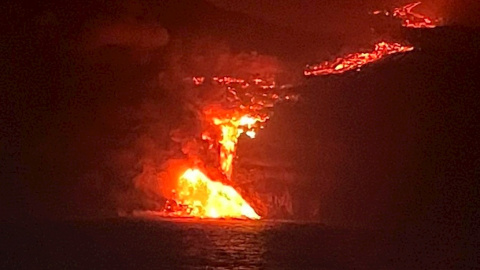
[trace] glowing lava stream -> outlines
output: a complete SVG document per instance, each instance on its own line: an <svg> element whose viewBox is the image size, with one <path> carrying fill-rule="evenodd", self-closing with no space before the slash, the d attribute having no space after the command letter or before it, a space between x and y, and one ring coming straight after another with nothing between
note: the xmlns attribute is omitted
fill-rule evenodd
<svg viewBox="0 0 480 270"><path fill-rule="evenodd" d="M272 108L278 101L297 99L294 95L280 94L284 86L278 87L269 73L265 78L260 78L260 74L252 75L248 79L229 76L215 76L209 80L202 76L195 76L190 78L196 87L225 87L225 94L223 99L203 108L203 130L201 135L202 141L194 140L199 143L198 148L210 153L218 154L218 159L207 157L208 164L203 164L199 155L187 161L194 165L184 171L178 179L176 187L172 191L172 197L166 203L163 213L168 216L210 218L242 218L257 219L261 218L234 187L224 183L232 183L233 162L236 155L237 146L239 137L244 134L251 138L256 137L256 132L269 118L272 114ZM306 67L304 71L304 76L314 76L334 74L340 74L350 70L358 70L365 65L379 60L388 55L412 51L415 47L402 45L398 43L378 42L372 52L361 52L353 53L337 59ZM402 20L402 25L406 27L425 28L433 28L438 21L434 21L423 15L411 11L421 2L406 5L389 12L376 11L372 14L382 14L395 17ZM202 172L198 167L209 168L215 167L214 171ZM213 181L208 175L217 175ZM207 142L208 148L204 147Z"/></svg>
<svg viewBox="0 0 480 270"><path fill-rule="evenodd" d="M175 202L180 204L180 207L174 206L173 215L180 216L187 216L215 218L239 218L260 219L260 217L255 211L242 197L234 188L220 182L214 181L209 178L198 169L187 169L180 178L177 186ZM255 138L254 125L258 122L263 122L267 120L260 117L253 117L246 114L241 117L220 118L214 117L212 120L213 124L221 129L221 138L218 142L221 146L219 150L220 154L220 160L221 170L230 181L233 168L232 166L236 151L239 136L245 132L248 137ZM203 134L204 139L208 140L208 135Z"/></svg>
<svg viewBox="0 0 480 270"><path fill-rule="evenodd" d="M432 19L422 14L411 11L416 7L422 3L420 2L414 2L398 8L393 8L393 12L383 11L378 10L373 12L374 15L382 14L386 16L392 16L401 20L402 20L402 26L409 28L435 28L439 23L443 19Z"/></svg>
<svg viewBox="0 0 480 270"><path fill-rule="evenodd" d="M416 13L411 10L422 3L420 2L415 3L411 3L399 8L395 8L393 12L393 16L398 18L402 20L402 26L412 28L435 28L437 25L433 20L422 14Z"/></svg>
<svg viewBox="0 0 480 270"><path fill-rule="evenodd" d="M411 46L404 46L398 43L378 42L380 43L375 44L375 49L371 52L362 52L349 54L345 57L339 58L333 61L326 61L320 64L315 65L311 66L307 66L304 71L304 76L314 76L334 74L340 74L350 70L357 70L361 67L365 65L379 60L384 57L388 55L407 52L411 51L415 48Z"/></svg>
<svg viewBox="0 0 480 270"><path fill-rule="evenodd" d="M183 217L216 218L239 218L260 219L260 217L235 188L227 184L232 182L233 163L236 153L239 137L243 134L251 138L256 137L256 131L269 119L273 105L277 102L283 100L295 100L295 96L279 95L274 81L254 77L248 80L227 76L222 77L213 77L213 82L218 85L225 86L227 96L224 103L213 104L204 108L203 113L205 124L201 137L203 142L208 144L208 151L218 155L218 160L209 165L218 165L219 179L211 179L197 167L190 167L179 177L176 187L173 191L171 199L165 203L164 214L168 216ZM193 78L194 85L201 86L205 83L205 77L198 76Z"/></svg>
<svg viewBox="0 0 480 270"><path fill-rule="evenodd" d="M213 123L221 128L222 137L219 143L221 145L220 154L220 158L221 168L223 172L224 172L228 179L231 179L233 158L235 157L236 150L236 146L238 142L238 138L241 134L245 132L248 137L253 138L257 135L253 127L258 122L264 122L268 119L263 119L260 117L254 117L247 115L237 118L225 119L213 118Z"/></svg>
<svg viewBox="0 0 480 270"><path fill-rule="evenodd" d="M180 207L177 206L173 215L180 216L191 216L205 218L239 218L260 219L260 217L255 211L242 197L234 188L220 182L214 181L209 178L198 169L187 169L179 179L176 191L175 203L180 203ZM266 120L259 117L256 118L246 115L239 118L235 117L221 119L216 117L212 119L214 125L220 127L221 133L221 140L217 141L221 145L220 150L220 162L221 168L228 179L231 179L233 159L235 156L238 137L244 132L252 139L255 135L254 126L257 122ZM205 140L209 137L204 134Z"/></svg>
<svg viewBox="0 0 480 270"><path fill-rule="evenodd" d="M255 211L241 196L233 187L211 180L207 176L197 169L188 169L179 179L177 194L177 200L183 204L189 206L188 215L197 217L220 218L236 218L245 217L251 219L260 219L260 217Z"/></svg>

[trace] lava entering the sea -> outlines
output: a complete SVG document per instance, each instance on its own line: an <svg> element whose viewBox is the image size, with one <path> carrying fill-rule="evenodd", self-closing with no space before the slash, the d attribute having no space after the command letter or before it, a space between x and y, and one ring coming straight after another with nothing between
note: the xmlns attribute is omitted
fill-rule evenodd
<svg viewBox="0 0 480 270"><path fill-rule="evenodd" d="M365 65L379 60L388 55L411 51L415 48L411 46L406 46L396 43L378 42L375 46L374 50L371 52L361 52L349 54L344 57L338 58L332 61L326 61L322 63L310 66L308 64L304 70L304 76L314 76L334 74L340 74L350 70L358 70Z"/></svg>
<svg viewBox="0 0 480 270"><path fill-rule="evenodd" d="M173 177L176 181L163 210L165 216L186 217L213 218L239 218L260 219L260 216L247 201L256 202L251 194L242 189L242 186L235 182L233 171L236 155L238 142L241 137L255 138L258 130L262 129L271 116L273 107L277 102L285 100L296 100L297 96L286 94L284 86L278 87L274 79L266 72L263 76L259 74L245 77L221 76L210 77L200 76L187 77L184 81L190 82L199 90L207 90L211 88L220 91L215 93L215 101L209 101L195 106L200 119L202 129L196 138L192 138L193 153L182 148L182 152L188 156L183 168L175 173L178 177ZM363 66L377 61L389 55L408 52L414 50L414 46L404 45L398 43L382 41L375 44L373 51L351 53L343 57L313 65L308 65L303 69L303 74L308 77L335 74L340 74L353 70L359 71ZM404 27L415 28L434 28L440 21L412 11L421 2L416 2L388 11L374 11L373 14L381 14L401 20Z"/></svg>
<svg viewBox="0 0 480 270"><path fill-rule="evenodd" d="M198 169L187 169L180 177L178 183L175 198L167 201L165 210L172 213L172 215L214 218L239 218L260 219L260 217L255 211L242 197L234 188L217 181L213 181Z"/></svg>
<svg viewBox="0 0 480 270"><path fill-rule="evenodd" d="M213 180L198 167L188 168L179 178L176 186L172 192L171 199L167 200L164 208L164 212L166 216L212 218L239 218L260 219L260 217L252 207L233 186L232 176L234 160L239 137L243 134L251 138L255 138L257 132L269 119L273 105L278 101L296 99L294 95L281 95L278 91L274 80L266 80L256 77L248 79L243 79L226 76L224 77L212 77L211 84L218 86L225 87L226 91L224 102L207 106L203 110L204 130L201 135L202 141L206 143L210 152L216 154L218 158L215 166L219 172ZM192 77L193 85L198 86L205 86L206 82L205 77Z"/></svg>

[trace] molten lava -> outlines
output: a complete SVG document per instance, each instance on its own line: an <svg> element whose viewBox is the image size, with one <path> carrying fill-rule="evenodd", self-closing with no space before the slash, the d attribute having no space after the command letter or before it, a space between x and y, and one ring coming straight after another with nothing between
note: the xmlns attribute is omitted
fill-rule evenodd
<svg viewBox="0 0 480 270"><path fill-rule="evenodd" d="M244 115L240 117L224 118L213 118L213 123L220 128L221 132L221 139L218 143L221 145L220 150L220 162L222 171L224 172L228 179L230 179L232 174L232 167L233 159L235 156L238 139L241 134L244 133L251 138L255 138L256 132L254 128L258 126L257 123L262 123L268 120L268 118L263 118L260 116L256 116Z"/></svg>
<svg viewBox="0 0 480 270"><path fill-rule="evenodd" d="M213 90L214 96L205 95L211 104L203 104L198 106L202 130L198 138L193 138L188 142L193 144L193 152L181 150L189 158L185 162L189 164L174 173L180 175L173 187L171 198L166 202L163 213L167 216L210 218L239 218L260 219L260 217L248 202L240 195L244 190L236 190L233 186L241 187L238 182L234 185L233 172L238 142L242 134L254 139L257 133L271 117L273 107L277 102L285 100L297 100L297 96L284 93L292 85L278 87L270 72L259 69L266 76L262 77L259 73L243 78L231 76L214 76L209 79L204 76L188 77L184 80L192 82L194 87L202 88L208 91ZM304 76L314 76L334 74L339 74L352 70L359 71L362 66L378 61L388 55L412 51L415 47L382 41L376 44L373 50L369 52L356 52L337 59L310 66L308 64L304 70ZM434 28L440 20L433 20L427 16L411 11L421 3L417 2L389 11L374 11L373 14L381 14L402 20L402 26L417 28ZM256 202L253 196L249 196L251 200ZM215 91L220 89L226 92Z"/></svg>
<svg viewBox="0 0 480 270"><path fill-rule="evenodd" d="M415 48L411 46L404 46L398 43L380 42L374 45L376 46L372 52L362 52L349 54L344 57L335 59L334 61L326 61L320 64L314 65L313 66L307 65L304 71L304 76L314 76L334 74L340 74L350 70L358 70L365 65L379 60L388 55L411 51Z"/></svg>
<svg viewBox="0 0 480 270"><path fill-rule="evenodd" d="M422 3L420 2L416 2L414 3L410 3L404 6L398 8L394 8L392 12L384 11L374 11L373 14L375 15L382 14L386 16L392 16L401 20L402 22L402 26L409 28L435 28L440 23L441 19L433 19L423 14L417 13L412 10L416 7Z"/></svg>
<svg viewBox="0 0 480 270"><path fill-rule="evenodd" d="M233 167L238 141L242 133L251 138L255 138L257 132L270 117L272 107L277 101L286 100L296 100L294 95L281 95L277 92L275 81L256 77L245 79L225 76L223 77L213 77L211 81L214 85L225 87L226 92L225 99L221 102L207 106L203 109L205 130L201 134L202 141L208 143L208 151L218 155L218 164L215 165L220 173L217 181L213 181L196 167L187 169L179 178L171 199L166 202L164 213L169 216L211 218L241 218L260 219L259 215L233 187L224 182L232 182ZM192 78L193 84L202 88L206 82L204 77L197 76Z"/></svg>
<svg viewBox="0 0 480 270"><path fill-rule="evenodd" d="M422 14L416 13L411 10L422 3L420 2L415 3L411 3L399 8L395 8L393 12L393 16L398 18L402 20L402 26L412 28L433 28L437 26L434 20Z"/></svg>
<svg viewBox="0 0 480 270"><path fill-rule="evenodd" d="M260 217L255 211L242 197L233 187L214 181L210 179L198 169L188 169L179 178L175 201L168 201L166 208L170 210L170 215L175 216L187 216L213 218L239 218L260 219Z"/></svg>

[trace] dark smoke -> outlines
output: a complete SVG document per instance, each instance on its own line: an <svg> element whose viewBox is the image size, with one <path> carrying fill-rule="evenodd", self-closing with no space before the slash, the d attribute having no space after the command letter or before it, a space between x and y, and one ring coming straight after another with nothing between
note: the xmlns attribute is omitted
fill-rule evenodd
<svg viewBox="0 0 480 270"><path fill-rule="evenodd" d="M8 3L6 9L9 19L4 46L5 72L3 75L6 83L2 100L2 157L2 177L5 181L2 218L29 217L40 218L107 214L116 212L115 194L125 190L130 190L131 180L134 176L125 166L134 166L139 157L135 152L127 151L137 135L136 130L149 122L138 113L140 107L146 107L144 100L154 90L150 82L163 68L160 60L169 38L167 31L157 21L146 15L140 2L121 2L114 4L103 4L99 2L73 1L67 4L48 2L26 6L19 3ZM167 106L173 103L168 97L163 100ZM171 111L174 115L176 107L172 107Z"/></svg>

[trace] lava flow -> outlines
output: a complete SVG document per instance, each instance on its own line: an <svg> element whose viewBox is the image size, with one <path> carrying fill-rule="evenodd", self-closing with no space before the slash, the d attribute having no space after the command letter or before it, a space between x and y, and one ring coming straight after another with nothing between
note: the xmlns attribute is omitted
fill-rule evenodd
<svg viewBox="0 0 480 270"><path fill-rule="evenodd" d="M170 200L167 204L166 209L170 210L175 207L178 214L182 214L178 216L187 215L197 217L220 218L237 218L244 217L252 219L260 219L260 217L255 211L242 197L233 187L221 183L210 179L198 169L187 169L179 179L175 201ZM181 202L181 205L176 205L176 202Z"/></svg>
<svg viewBox="0 0 480 270"><path fill-rule="evenodd" d="M218 162L217 166L220 173L214 181L197 167L188 169L179 177L177 185L172 194L172 198L165 204L164 213L169 216L211 218L239 218L260 219L260 217L245 199L230 185L224 182L232 183L233 164L239 137L243 134L251 138L255 138L256 133L270 117L270 110L277 101L291 99L295 96L281 95L276 91L274 80L264 80L256 77L249 80L230 77L213 77L212 82L218 86L226 87L226 96L223 102L205 107L203 111L205 124L205 129L201 135L202 141L207 143L209 152L215 152L218 156ZM205 82L205 77L193 77L194 86L202 86Z"/></svg>
<svg viewBox="0 0 480 270"><path fill-rule="evenodd" d="M233 160L236 153L236 148L239 136L244 133L249 137L253 139L256 135L255 129L262 123L267 121L269 117L258 115L252 116L247 114L243 115L238 114L233 116L213 117L212 120L213 124L221 130L221 136L218 142L220 145L220 162L221 168L227 178L231 180ZM202 137L207 140L211 137L205 132Z"/></svg>
<svg viewBox="0 0 480 270"><path fill-rule="evenodd" d="M371 52L361 52L349 54L344 57L338 58L333 61L326 61L322 63L311 66L309 64L304 70L304 76L314 76L334 74L340 74L350 70L358 70L365 65L379 60L388 55L411 51L415 48L411 46L406 46L396 43L378 42L375 46L374 50Z"/></svg>
<svg viewBox="0 0 480 270"><path fill-rule="evenodd" d="M412 10L416 7L422 3L420 2L416 2L414 3L410 3L402 7L394 8L392 12L384 11L375 11L372 13L376 15L381 14L388 16L392 16L401 20L403 27L412 28L435 28L440 23L441 19L433 19L423 14L417 13Z"/></svg>

